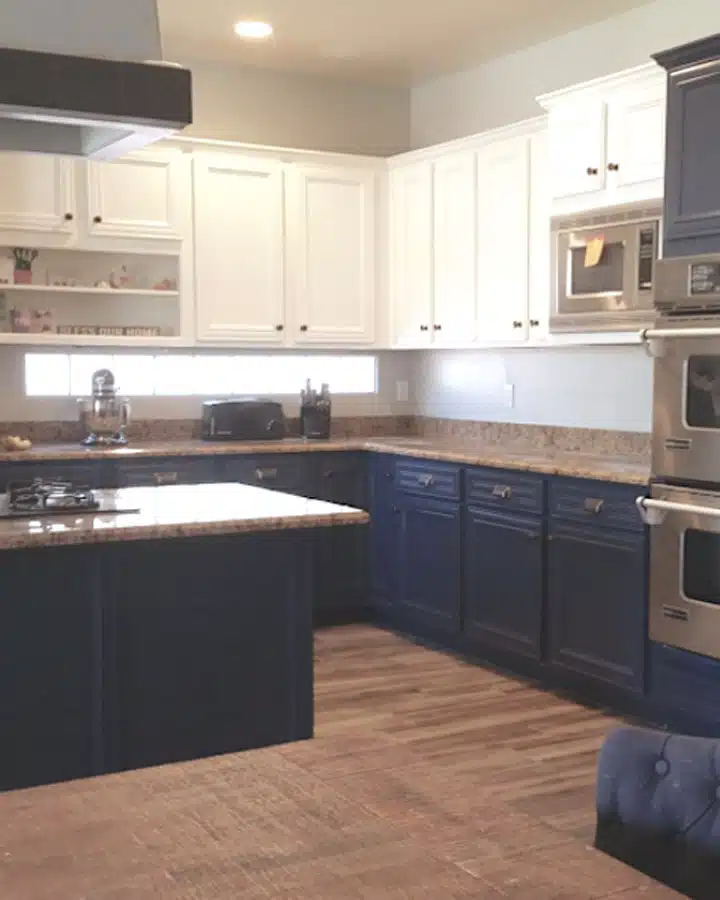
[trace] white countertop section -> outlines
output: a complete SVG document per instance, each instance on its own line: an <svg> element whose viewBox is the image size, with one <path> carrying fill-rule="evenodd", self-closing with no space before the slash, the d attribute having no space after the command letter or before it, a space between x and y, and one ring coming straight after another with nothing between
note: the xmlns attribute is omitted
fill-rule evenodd
<svg viewBox="0 0 720 900"><path fill-rule="evenodd" d="M44 517L0 520L0 550L32 547L244 533L363 524L369 521L368 513L358 509L235 483L215 483L198 485L100 490L93 492L103 507L138 509L135 513L117 513L105 511Z"/></svg>

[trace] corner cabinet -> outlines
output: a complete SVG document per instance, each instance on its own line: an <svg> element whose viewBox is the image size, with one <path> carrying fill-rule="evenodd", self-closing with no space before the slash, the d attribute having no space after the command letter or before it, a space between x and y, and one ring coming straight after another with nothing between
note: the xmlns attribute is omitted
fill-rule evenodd
<svg viewBox="0 0 720 900"><path fill-rule="evenodd" d="M549 111L550 163L554 214L566 214L620 204L660 200L663 194L665 131L665 85L662 71L652 63L611 76L538 97L538 102Z"/></svg>
<svg viewBox="0 0 720 900"><path fill-rule="evenodd" d="M290 298L293 311L293 339L298 344L366 345L374 342L375 293L376 177L374 171L339 167L314 167L298 165L289 168L287 178L288 240L288 266Z"/></svg>
<svg viewBox="0 0 720 900"><path fill-rule="evenodd" d="M242 157L236 154L196 153L194 159L196 312L197 340L212 342L234 341L251 344L284 345L286 323L284 265L284 172L282 164L273 161Z"/></svg>
<svg viewBox="0 0 720 900"><path fill-rule="evenodd" d="M664 256L681 256L717 252L720 241L720 179L716 154L712 151L720 142L720 62L716 59L720 53L720 40L717 36L658 54L655 58L668 72L668 115L666 188L664 214Z"/></svg>

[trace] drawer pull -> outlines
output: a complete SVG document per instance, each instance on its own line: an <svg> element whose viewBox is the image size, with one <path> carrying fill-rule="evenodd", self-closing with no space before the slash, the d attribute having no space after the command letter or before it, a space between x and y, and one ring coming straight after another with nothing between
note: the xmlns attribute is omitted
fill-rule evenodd
<svg viewBox="0 0 720 900"><path fill-rule="evenodd" d="M153 474L153 479L156 486L173 485L177 484L178 478L178 472L157 472Z"/></svg>
<svg viewBox="0 0 720 900"><path fill-rule="evenodd" d="M604 500L593 498L586 498L584 502L584 508L586 512L596 515L601 514L604 506Z"/></svg>
<svg viewBox="0 0 720 900"><path fill-rule="evenodd" d="M256 468L255 473L256 478L258 481L271 480L277 478L278 474L278 468Z"/></svg>
<svg viewBox="0 0 720 900"><path fill-rule="evenodd" d="M511 498L512 494L512 489L508 486L504 486L498 485L493 488L492 495L498 499L507 500Z"/></svg>
<svg viewBox="0 0 720 900"><path fill-rule="evenodd" d="M431 475L425 475L423 476L418 476L418 483L422 486L426 488L430 487L434 484L435 478Z"/></svg>

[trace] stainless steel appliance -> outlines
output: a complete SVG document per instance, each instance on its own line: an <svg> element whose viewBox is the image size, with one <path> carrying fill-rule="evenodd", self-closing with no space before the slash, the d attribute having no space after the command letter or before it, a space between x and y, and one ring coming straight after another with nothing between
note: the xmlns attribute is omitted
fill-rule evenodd
<svg viewBox="0 0 720 900"><path fill-rule="evenodd" d="M653 291L656 263L660 255L661 241L661 207L623 208L571 218L555 218L552 223L553 283L550 327L552 332L631 330L649 324L653 317Z"/></svg>
<svg viewBox="0 0 720 900"><path fill-rule="evenodd" d="M3 46L0 50L0 150L52 153L106 159L117 157L176 132L192 122L191 71L176 65L163 63L157 0L135 0L131 3L118 3L114 0L63 0L59 3L19 2L0 5L0 32Z"/></svg>
<svg viewBox="0 0 720 900"><path fill-rule="evenodd" d="M720 255L667 259L659 261L655 304L661 314L654 327L642 333L655 359L654 376L652 467L654 475L685 483L720 484Z"/></svg>
<svg viewBox="0 0 720 900"><path fill-rule="evenodd" d="M651 525L651 554L649 635L652 640L720 659L720 491L698 490L686 487L656 484L652 488L650 498L638 498L638 505L645 521Z"/></svg>
<svg viewBox="0 0 720 900"><path fill-rule="evenodd" d="M29 518L75 514L86 512L109 513L138 513L138 508L118 505L114 499L107 499L102 492L96 493L86 486L67 481L35 479L28 482L9 484L7 494L0 494L0 519Z"/></svg>
<svg viewBox="0 0 720 900"><path fill-rule="evenodd" d="M82 442L87 446L123 445L128 442L124 432L131 422L131 411L129 401L118 397L113 373L107 369L100 369L92 375L92 395L90 399L79 400L80 420L87 435Z"/></svg>
<svg viewBox="0 0 720 900"><path fill-rule="evenodd" d="M282 406L279 402L259 399L206 400L202 408L201 434L202 440L215 441L229 440L250 441L280 440L286 436L285 418Z"/></svg>

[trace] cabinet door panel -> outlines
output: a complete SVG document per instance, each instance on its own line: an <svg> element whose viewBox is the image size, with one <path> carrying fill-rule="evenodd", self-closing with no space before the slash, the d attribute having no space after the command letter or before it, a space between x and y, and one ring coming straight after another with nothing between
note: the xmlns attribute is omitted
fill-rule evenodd
<svg viewBox="0 0 720 900"><path fill-rule="evenodd" d="M433 329L432 294L433 210L432 197L432 165L427 162L393 170L390 177L391 209L391 296L394 343L398 346L426 346L431 342Z"/></svg>
<svg viewBox="0 0 720 900"><path fill-rule="evenodd" d="M222 477L224 481L232 481L301 496L313 496L313 486L311 482L308 455L304 454L291 455L280 453L270 453L260 456L248 456L226 457L222 463Z"/></svg>
<svg viewBox="0 0 720 900"><path fill-rule="evenodd" d="M337 168L315 168L301 167L292 172L289 193L289 256L294 315L293 329L294 339L297 343L370 344L374 340L375 222L375 176L371 171Z"/></svg>
<svg viewBox="0 0 720 900"><path fill-rule="evenodd" d="M619 92L608 100L608 127L607 158L608 166L618 166L617 171L608 171L608 187L618 192L618 201L622 200L624 189L645 185L645 191L634 191L629 199L638 200L662 196L662 181L664 174L665 152L665 86L661 83L642 90Z"/></svg>
<svg viewBox="0 0 720 900"><path fill-rule="evenodd" d="M215 460L211 458L183 458L181 459L162 459L151 461L139 461L122 463L117 466L118 487L152 487L172 485L212 483L217 480L215 476Z"/></svg>
<svg viewBox="0 0 720 900"><path fill-rule="evenodd" d="M720 62L704 65L701 72L694 67L690 70L671 73L668 86L667 158L664 220L665 256L696 254L717 251L717 236L720 232L720 180L715 149L720 143Z"/></svg>
<svg viewBox="0 0 720 900"><path fill-rule="evenodd" d="M459 634L460 627L460 598L462 555L462 524L459 504L402 495L397 497L397 506L400 511L399 560L400 587L399 602L403 613L419 625L451 635Z"/></svg>
<svg viewBox="0 0 720 900"><path fill-rule="evenodd" d="M551 192L549 158L549 141L547 132L543 131L532 136L531 141L530 212L529 289L528 311L529 317L529 336L531 340L545 336L548 330L551 294Z"/></svg>
<svg viewBox="0 0 720 900"><path fill-rule="evenodd" d="M99 774L102 770L102 752L100 744L100 597L95 595L98 548L48 548L7 551L0 567L0 717L5 732L0 748L0 790L50 783Z"/></svg>
<svg viewBox="0 0 720 900"><path fill-rule="evenodd" d="M528 323L530 180L530 140L526 137L519 137L489 145L478 153L478 296L479 336L481 340L524 340L527 336Z"/></svg>
<svg viewBox="0 0 720 900"><path fill-rule="evenodd" d="M189 157L180 151L137 151L119 160L109 162L91 161L86 164L87 202L85 227L89 235L96 237L112 237L180 241L186 237L187 206L189 202L190 176Z"/></svg>
<svg viewBox="0 0 720 900"><path fill-rule="evenodd" d="M646 534L628 533L554 521L549 528L548 573L549 656L554 665L636 692L643 692L646 630Z"/></svg>
<svg viewBox="0 0 720 900"><path fill-rule="evenodd" d="M587 99L577 103L563 103L551 110L549 123L550 135L550 158L553 198L559 199L595 193L604 189L606 172L605 137L606 109L602 100Z"/></svg>
<svg viewBox="0 0 720 900"><path fill-rule="evenodd" d="M464 632L474 644L492 646L540 659L542 648L543 596L543 525L540 517L521 517L470 507L467 513L465 539L465 593Z"/></svg>
<svg viewBox="0 0 720 900"><path fill-rule="evenodd" d="M460 345L470 343L475 337L476 327L476 173L474 153L451 154L437 160L434 165L434 305L433 338L436 344Z"/></svg>
<svg viewBox="0 0 720 900"><path fill-rule="evenodd" d="M1 153L0 158L0 230L41 232L62 235L68 242L76 233L75 208L74 172L72 160L63 157L40 154L12 153Z"/></svg>
<svg viewBox="0 0 720 900"><path fill-rule="evenodd" d="M283 186L283 171L280 164L242 158L229 154L221 156L200 154L194 159L196 280L196 309L198 338L202 340L231 340L261 344L281 344L285 341Z"/></svg>
<svg viewBox="0 0 720 900"><path fill-rule="evenodd" d="M398 606L398 580L399 562L398 558L400 526L400 511L395 502L395 461L393 457L378 455L371 458L370 540L371 596L373 606L382 609L392 609Z"/></svg>

